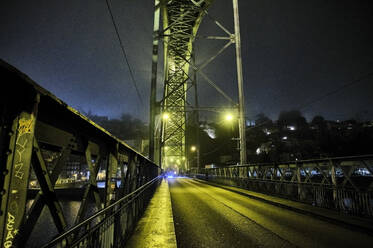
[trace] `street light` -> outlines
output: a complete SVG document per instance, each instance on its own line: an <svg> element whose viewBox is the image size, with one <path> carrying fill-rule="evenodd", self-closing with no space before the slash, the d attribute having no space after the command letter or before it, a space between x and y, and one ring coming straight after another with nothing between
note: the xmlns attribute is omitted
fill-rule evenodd
<svg viewBox="0 0 373 248"><path fill-rule="evenodd" d="M190 151L194 154L195 152L195 157L194 156L190 156L192 157L189 162L194 161L192 160L196 159L197 163L196 166L197 164L197 168L199 168L199 147L197 150L197 146L193 145L190 147ZM189 163L189 167L191 166Z"/></svg>
<svg viewBox="0 0 373 248"><path fill-rule="evenodd" d="M196 146L191 146L191 151L194 152L197 150Z"/></svg>
<svg viewBox="0 0 373 248"><path fill-rule="evenodd" d="M227 113L225 116L225 120L228 121L232 121L233 119L233 115L231 113Z"/></svg>
<svg viewBox="0 0 373 248"><path fill-rule="evenodd" d="M165 120L168 120L170 118L168 113L163 113L162 117L164 121Z"/></svg>

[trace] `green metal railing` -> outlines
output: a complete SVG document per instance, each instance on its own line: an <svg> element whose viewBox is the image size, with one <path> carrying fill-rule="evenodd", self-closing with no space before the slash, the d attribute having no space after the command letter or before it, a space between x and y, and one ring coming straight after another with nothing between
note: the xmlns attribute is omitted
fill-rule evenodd
<svg viewBox="0 0 373 248"><path fill-rule="evenodd" d="M131 233L137 220L143 212L148 202L151 198L158 182L163 178L159 176L112 204L101 210L77 225L55 238L50 242L42 247L44 248L57 247L121 247L125 244L126 239Z"/></svg>
<svg viewBox="0 0 373 248"><path fill-rule="evenodd" d="M373 155L331 158L264 164L250 164L242 166L233 166L214 168L193 169L188 172L189 176L222 184L244 188L249 190L282 197L310 204L314 206L338 210L342 213L373 218Z"/></svg>

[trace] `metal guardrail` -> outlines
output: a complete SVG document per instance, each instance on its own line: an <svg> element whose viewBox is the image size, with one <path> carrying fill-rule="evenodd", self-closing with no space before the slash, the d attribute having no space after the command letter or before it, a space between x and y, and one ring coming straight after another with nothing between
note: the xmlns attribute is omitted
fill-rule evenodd
<svg viewBox="0 0 373 248"><path fill-rule="evenodd" d="M348 214L373 218L373 155L332 158L266 164L252 164L241 166L233 166L214 168L193 169L188 172L189 176L196 177L200 179L207 180L226 185L235 186L254 191L277 196L310 204L315 206L332 209Z"/></svg>
<svg viewBox="0 0 373 248"><path fill-rule="evenodd" d="M0 247L39 247L59 234L63 233L71 227L82 222L96 211L100 211L114 202L133 192L160 175L162 171L158 166L138 152L72 108L13 67L0 60L0 225ZM60 179L73 177L85 178L86 183L76 187L60 189L55 183ZM72 202L75 202L76 212L72 213ZM136 219L138 215L135 211L131 218ZM96 178L102 178L104 182L98 182ZM42 211L46 207L50 211ZM74 237L81 237L77 233ZM66 205L66 200L71 205Z"/></svg>
<svg viewBox="0 0 373 248"><path fill-rule="evenodd" d="M132 230L132 226L141 215L150 199L158 181L163 178L162 176L158 176L144 185L114 203L99 211L93 215L64 233L60 235L47 244L42 247L44 248L57 247L122 247L126 237L129 235Z"/></svg>

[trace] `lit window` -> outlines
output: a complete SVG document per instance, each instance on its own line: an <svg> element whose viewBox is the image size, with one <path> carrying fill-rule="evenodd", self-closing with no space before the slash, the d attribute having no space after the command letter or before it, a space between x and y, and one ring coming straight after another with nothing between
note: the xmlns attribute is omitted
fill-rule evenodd
<svg viewBox="0 0 373 248"><path fill-rule="evenodd" d="M288 126L288 129L292 131L296 130L295 126Z"/></svg>

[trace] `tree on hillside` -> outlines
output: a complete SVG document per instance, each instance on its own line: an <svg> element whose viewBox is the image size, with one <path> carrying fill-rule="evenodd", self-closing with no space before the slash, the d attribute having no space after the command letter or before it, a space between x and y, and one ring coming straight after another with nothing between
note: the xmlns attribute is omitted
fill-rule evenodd
<svg viewBox="0 0 373 248"><path fill-rule="evenodd" d="M256 115L255 122L255 126L266 127L271 127L273 124L272 120L263 113L260 113Z"/></svg>
<svg viewBox="0 0 373 248"><path fill-rule="evenodd" d="M281 128L282 129L287 128L287 126L292 125L296 126L298 128L302 128L307 126L307 122L299 110L293 110L289 111L281 111L277 122L280 129Z"/></svg>
<svg viewBox="0 0 373 248"><path fill-rule="evenodd" d="M122 114L119 119L114 118L110 119L106 116L101 116L95 115L91 113L88 113L87 116L89 118L93 121L101 126L112 134L118 138L122 140L138 140L147 139L148 135L148 131L147 127L141 120L134 118L129 114Z"/></svg>

